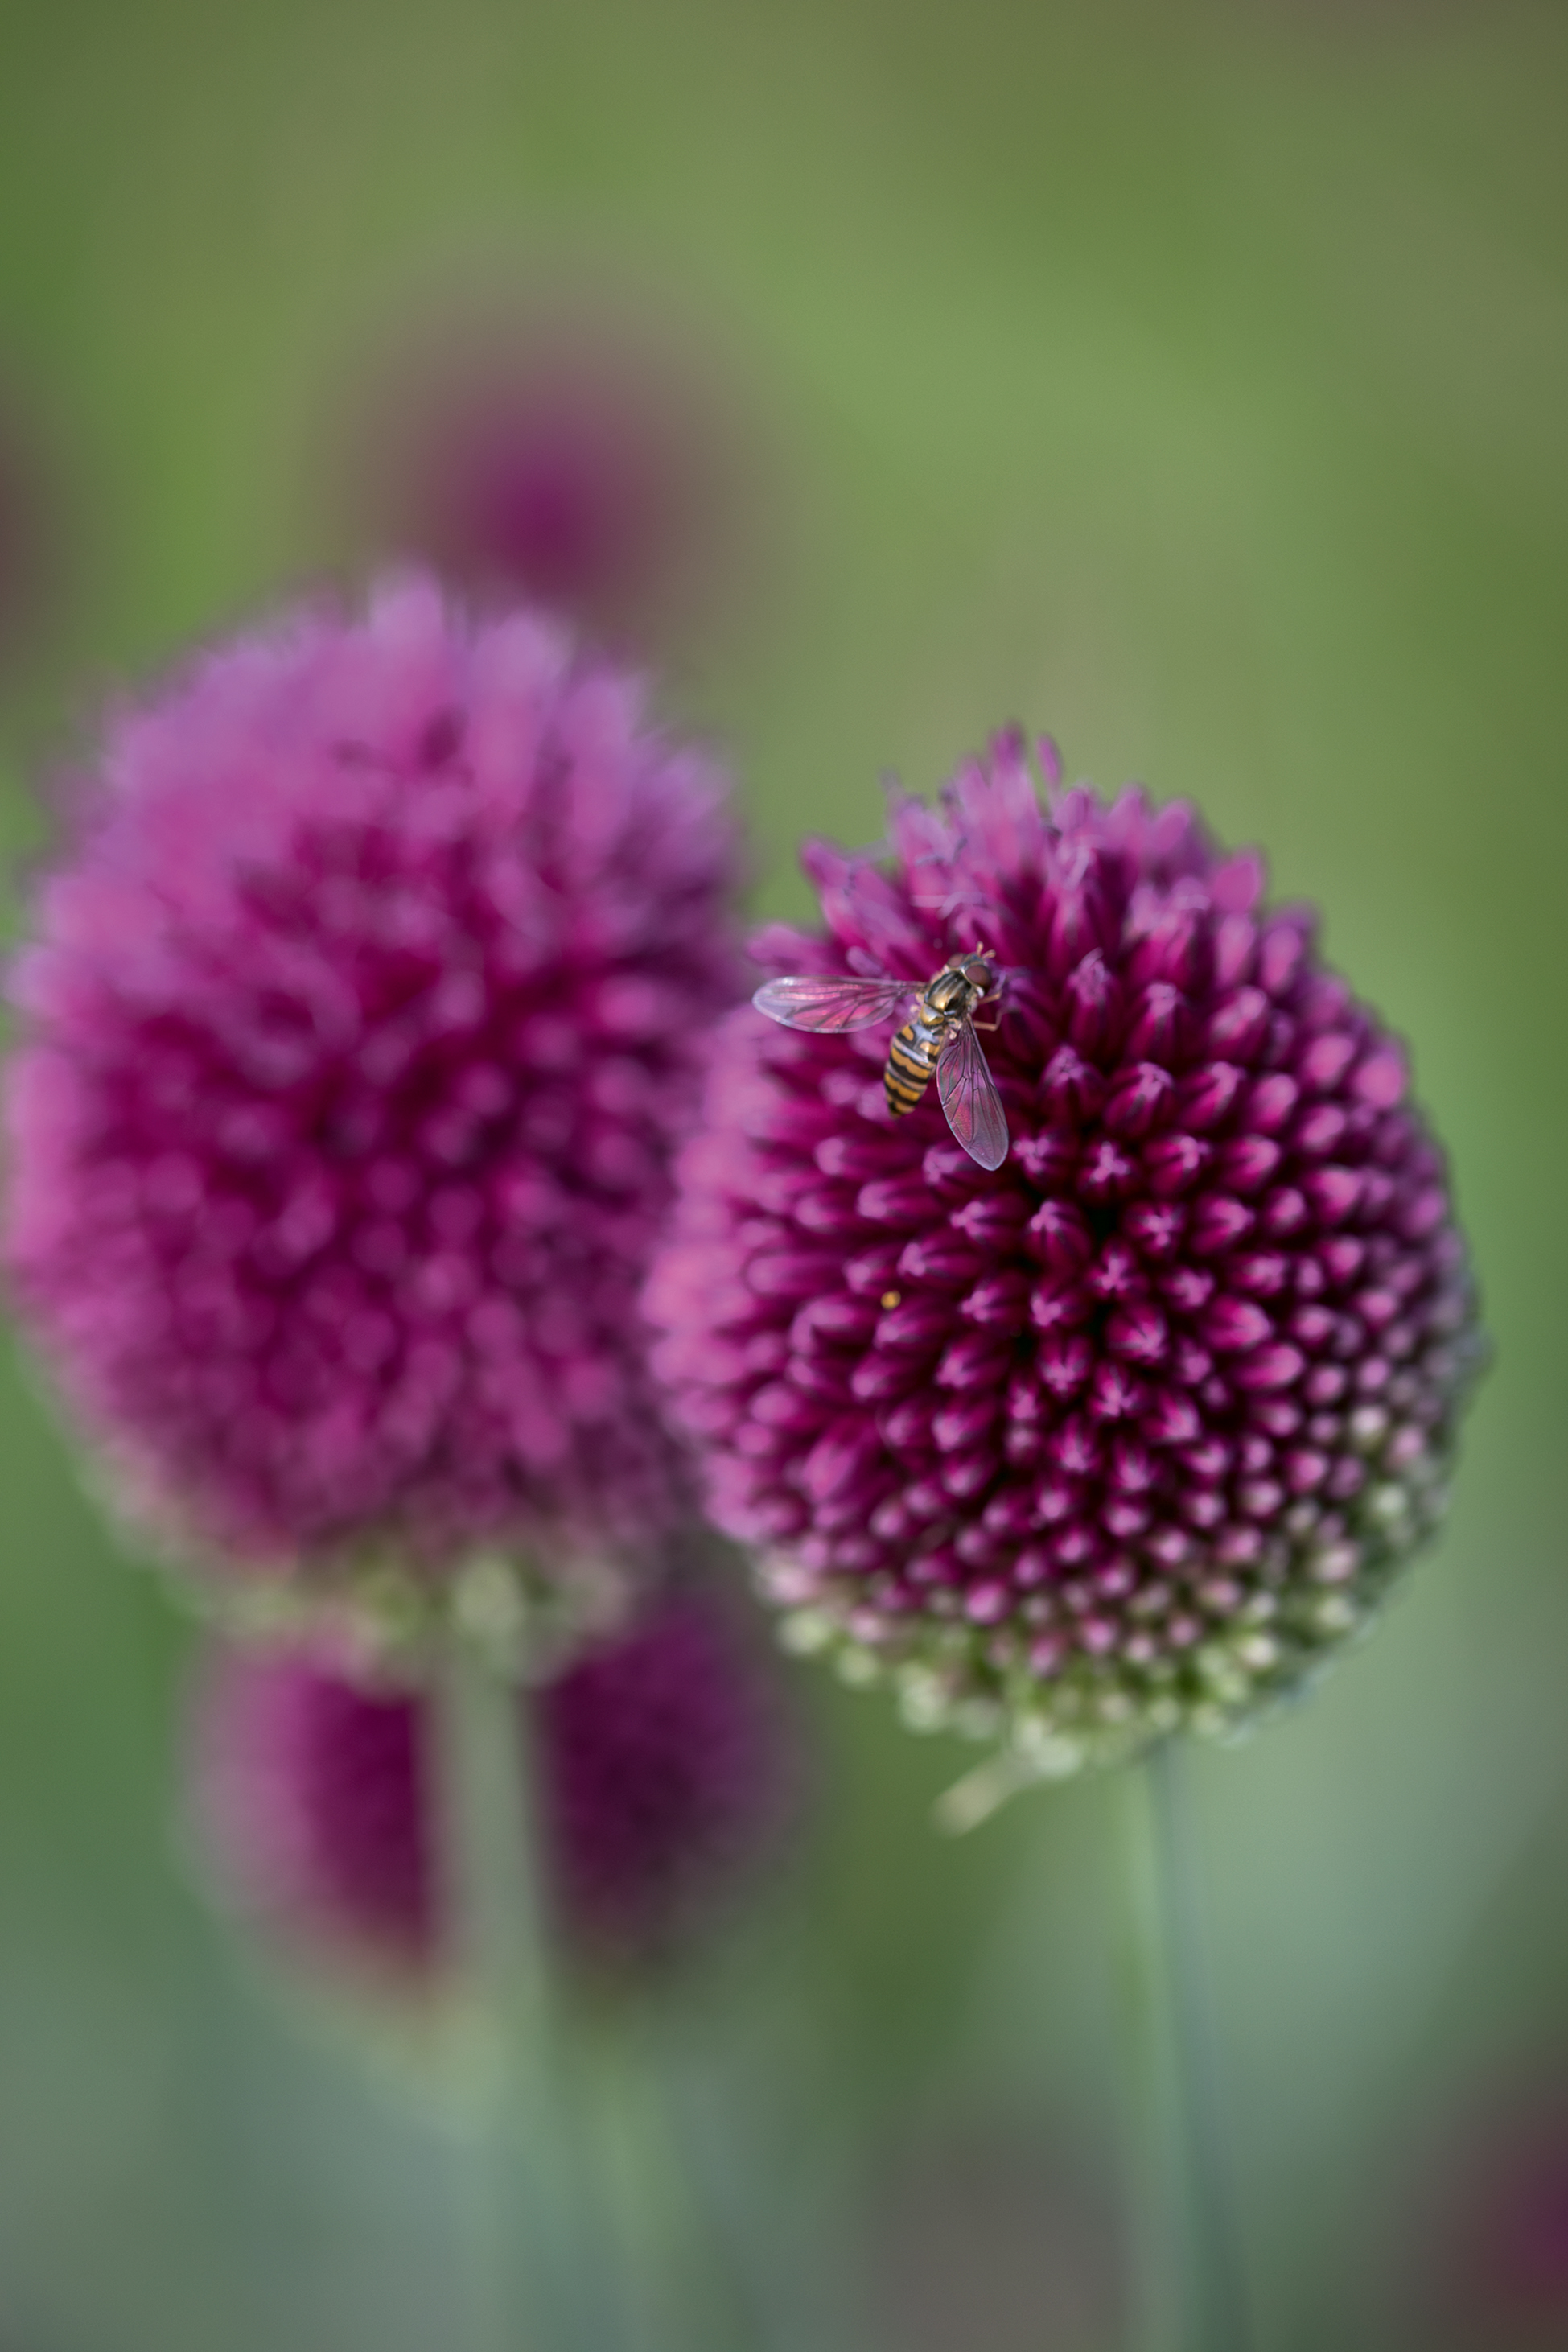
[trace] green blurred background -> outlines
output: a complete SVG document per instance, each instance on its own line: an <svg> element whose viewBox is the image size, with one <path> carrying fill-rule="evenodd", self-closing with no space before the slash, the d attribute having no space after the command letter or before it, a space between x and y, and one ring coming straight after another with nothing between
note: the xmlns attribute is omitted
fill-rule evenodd
<svg viewBox="0 0 1568 2352"><path fill-rule="evenodd" d="M580 267L679 298L748 387L772 482L749 621L680 675L675 705L724 740L740 774L763 911L803 911L791 846L803 829L874 837L884 768L925 789L1002 719L1053 730L1071 772L1198 797L1223 836L1267 845L1277 889L1324 904L1330 952L1414 1042L1421 1090L1451 1147L1496 1343L1446 1538L1379 1633L1301 1712L1197 1767L1225 2079L1264 2352L1568 2345L1568 1433L1563 1427L1565 659L1568 579L1568 18L1558 6L1016 0L0 0L0 375L33 431L62 540L51 606L3 683L5 838L19 861L41 835L35 793L104 694L340 556L319 470L329 416L379 334L446 289ZM405 2079L258 1971L202 1904L178 1832L174 1748L184 1633L154 1580L118 1559L22 1364L0 1386L0 2348L16 2352L422 2352L454 2341L452 2155ZM931 1835L928 1801L968 1759L899 1732L883 1703L809 1683L822 1742L817 1822L788 1885L664 2024L692 2139L721 2185L743 2136L762 2150L768 2201L731 2217L793 2303L793 2345L844 2352L1111 2352L1109 1791L1041 1793L957 1847ZM1558 2115L1557 2283L1473 2318L1440 2285L1476 2150L1521 2106Z"/></svg>

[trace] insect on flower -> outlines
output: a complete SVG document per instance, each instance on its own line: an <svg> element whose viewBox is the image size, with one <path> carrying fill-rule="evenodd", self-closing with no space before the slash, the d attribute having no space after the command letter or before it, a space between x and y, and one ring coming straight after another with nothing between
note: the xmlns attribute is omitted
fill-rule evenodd
<svg viewBox="0 0 1568 2352"><path fill-rule="evenodd" d="M981 949L955 955L923 988L892 979L792 974L764 982L751 1000L757 1009L785 1026L832 1035L872 1025L903 1010L914 998L914 1009L892 1040L883 1076L889 1109L897 1116L914 1110L935 1075L943 1108L954 1138L978 1164L989 1170L1001 1166L1009 1149L1006 1115L977 1035L974 1013L1000 993L1000 983L988 950Z"/></svg>
<svg viewBox="0 0 1568 2352"><path fill-rule="evenodd" d="M1007 1741L1002 1780L1111 1764L1174 1732L1221 1733L1256 1718L1373 1619L1407 1558L1439 1522L1461 1413L1482 1359L1475 1298L1442 1155L1411 1093L1406 1050L1319 955L1309 909L1269 904L1261 858L1222 851L1188 805L1062 789L1054 752L1043 753L1043 800L1026 741L1010 730L962 769L936 807L898 798L880 859L811 844L804 862L821 898L825 932L774 929L756 942L768 971L915 974L987 948L1003 994L985 1054L1007 1106L1007 1162L989 1172L926 1119L889 1118L862 1056L881 1037L763 1032L748 1007L723 1024L707 1083L702 1139L681 1162L675 1214L644 1293L662 1377L696 1444L716 1522L758 1552L762 1583L799 1646L843 1659L846 1680L893 1683L912 1722ZM784 983L783 1001L874 1019L870 992L826 976ZM994 1776L954 1801L950 1820L1000 1790Z"/></svg>

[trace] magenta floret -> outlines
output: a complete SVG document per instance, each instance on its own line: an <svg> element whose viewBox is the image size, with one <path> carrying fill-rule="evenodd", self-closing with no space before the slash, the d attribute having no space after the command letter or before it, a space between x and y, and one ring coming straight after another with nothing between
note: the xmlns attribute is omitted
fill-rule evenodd
<svg viewBox="0 0 1568 2352"><path fill-rule="evenodd" d="M639 1546L680 1517L684 1474L658 1412L636 1301L716 1016L737 992L727 901L736 866L721 779L706 758L651 728L638 685L528 614L471 627L417 578L388 586L360 621L308 612L218 650L107 728L94 794L74 850L41 887L13 986L24 1037L10 1074L7 1260L17 1303L72 1405L112 1457L133 1504L237 1565L327 1573L347 1559L396 1557L431 1582L477 1547Z"/></svg>
<svg viewBox="0 0 1568 2352"><path fill-rule="evenodd" d="M983 944L1004 976L998 1032L983 1041L1010 1124L1010 1156L988 1174L955 1144L931 1089L913 1115L891 1117L879 1076L892 1024L836 1039L781 1031L747 1008L731 1016L709 1087L706 1132L686 1150L676 1231L649 1287L662 1370L706 1455L713 1509L727 1531L757 1548L799 1644L835 1649L852 1677L893 1674L913 1720L1009 1732L1046 1769L1069 1770L1183 1725L1216 1729L1246 1718L1367 1617L1397 1560L1438 1517L1456 1416L1479 1352L1470 1286L1440 1153L1408 1098L1405 1052L1319 958L1309 910L1264 907L1261 861L1217 852L1189 807L1056 788L1041 808L1021 739L1006 736L946 789L939 811L905 798L893 808L889 858L808 847L827 935L769 929L756 948L768 970L889 974L923 983L956 952Z"/></svg>

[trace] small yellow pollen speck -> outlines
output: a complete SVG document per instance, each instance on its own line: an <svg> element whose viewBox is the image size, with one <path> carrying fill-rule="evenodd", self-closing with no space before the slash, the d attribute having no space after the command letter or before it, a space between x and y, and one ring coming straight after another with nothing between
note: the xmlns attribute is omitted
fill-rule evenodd
<svg viewBox="0 0 1568 2352"><path fill-rule="evenodd" d="M891 1289L882 1294L881 1304L885 1308L894 1308L901 1301L901 1293L895 1289Z"/></svg>

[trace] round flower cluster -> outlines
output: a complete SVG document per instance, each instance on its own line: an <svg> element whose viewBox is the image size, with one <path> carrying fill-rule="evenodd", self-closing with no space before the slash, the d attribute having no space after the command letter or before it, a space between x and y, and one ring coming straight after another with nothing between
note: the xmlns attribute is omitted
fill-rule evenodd
<svg viewBox="0 0 1568 2352"><path fill-rule="evenodd" d="M7 1260L17 1300L69 1399L114 1460L123 1494L172 1535L314 1591L402 1582L400 1608L480 1549L569 1559L656 1538L685 1507L678 1452L661 1427L636 1301L716 1016L736 996L737 962L727 909L735 861L719 780L704 758L650 730L635 680L577 655L557 631L527 614L470 628L417 578L390 584L360 622L309 613L214 653L108 729L98 786L74 853L43 887L13 985L25 1038L10 1073Z"/></svg>
<svg viewBox="0 0 1568 2352"><path fill-rule="evenodd" d="M1009 1735L1032 1770L1067 1772L1182 1727L1219 1730L1249 1717L1368 1618L1398 1560L1437 1519L1457 1412L1478 1353L1470 1287L1438 1150L1407 1097L1404 1054L1316 954L1309 912L1263 908L1260 862L1216 852L1189 808L1059 789L1042 810L1021 739L1005 737L948 788L939 812L907 798L893 809L891 863L813 845L805 864L822 898L826 937L771 929L756 950L771 971L891 975L921 986L957 950L987 949L1001 980L996 1032L981 1037L1010 1126L1009 1158L988 1173L948 1136L933 1087L909 1117L891 1117L880 1076L890 1030L801 1035L744 1010L731 1017L709 1084L706 1132L686 1150L676 1231L649 1287L661 1368L704 1451L719 1523L764 1552L763 1581L799 1646L832 1650L852 1680L893 1675L912 1721Z"/></svg>
<svg viewBox="0 0 1568 2352"><path fill-rule="evenodd" d="M541 294L502 308L463 306L393 339L349 420L352 442L336 454L334 483L347 483L359 528L402 556L415 555L479 601L538 601L600 638L644 646L685 645L743 591L753 448L736 389L699 334L683 334L674 315L607 293L565 300Z"/></svg>
<svg viewBox="0 0 1568 2352"><path fill-rule="evenodd" d="M632 1630L586 1654L539 1693L536 1716L549 1888L559 1922L580 1958L598 1963L651 1961L680 1940L779 1828L787 1779L782 1718L772 1678L729 1603L698 1589L659 1599ZM444 1948L432 1812L429 1701L407 1690L370 1689L345 1679L313 1649L223 1646L211 1652L198 1692L192 1757L193 1797L205 1861L231 1900L293 1947L357 1959L394 1976L438 1972Z"/></svg>

